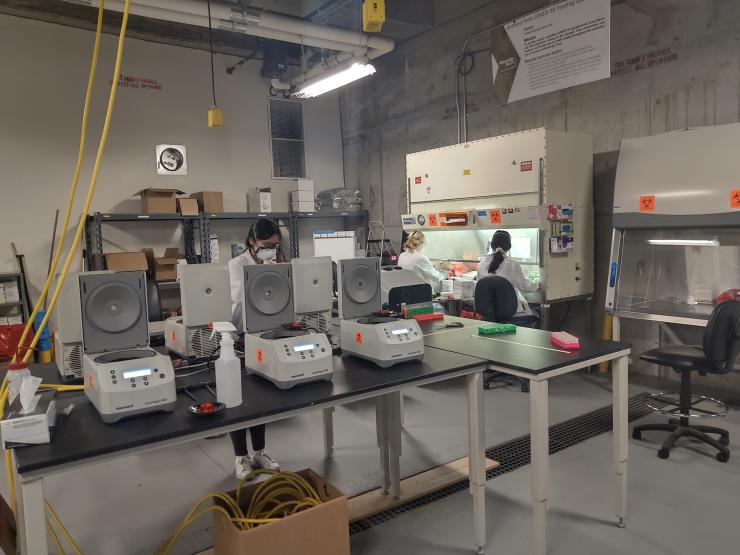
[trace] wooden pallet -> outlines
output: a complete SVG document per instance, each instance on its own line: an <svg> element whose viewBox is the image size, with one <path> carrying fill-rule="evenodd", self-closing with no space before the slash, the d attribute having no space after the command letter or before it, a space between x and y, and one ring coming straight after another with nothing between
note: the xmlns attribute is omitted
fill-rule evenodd
<svg viewBox="0 0 740 555"><path fill-rule="evenodd" d="M349 499L349 514L350 522L354 522L396 507L462 481L468 478L468 458L464 457L446 464L407 478L401 481L401 497L395 501L391 495L384 495L380 488ZM497 468L499 463L490 459L486 459L486 471Z"/></svg>

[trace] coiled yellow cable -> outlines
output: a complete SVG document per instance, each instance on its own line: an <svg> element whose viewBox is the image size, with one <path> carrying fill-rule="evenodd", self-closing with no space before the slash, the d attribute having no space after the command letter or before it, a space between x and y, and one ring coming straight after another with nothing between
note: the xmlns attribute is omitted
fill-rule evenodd
<svg viewBox="0 0 740 555"><path fill-rule="evenodd" d="M200 517L211 512L220 512L243 531L260 525L276 521L306 509L319 505L321 500L313 486L299 475L291 472L278 472L262 469L255 469L240 481L234 498L224 492L213 492L201 498L185 516L171 536L166 539L154 555L167 555L182 532ZM241 491L246 482L261 474L267 474L271 477L257 486L251 498L246 513L240 509ZM222 501L223 505L212 505L200 510L201 505L210 499Z"/></svg>
<svg viewBox="0 0 740 555"><path fill-rule="evenodd" d="M63 251L63 247L69 225L84 157L85 146L90 108L99 55L100 44L102 35L104 0L100 0L98 12L96 31L91 64L84 104L77 158L71 186L68 195L58 247L54 255L42 290L20 338L19 345L23 345L38 313L44 302Z"/></svg>

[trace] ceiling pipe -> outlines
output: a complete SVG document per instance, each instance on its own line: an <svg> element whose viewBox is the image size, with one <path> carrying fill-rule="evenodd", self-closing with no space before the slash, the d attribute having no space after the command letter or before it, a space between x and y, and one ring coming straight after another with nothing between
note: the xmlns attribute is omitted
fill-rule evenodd
<svg viewBox="0 0 740 555"><path fill-rule="evenodd" d="M395 45L393 40L382 37L370 36L364 33L314 23L286 16L252 10L245 10L226 4L215 2L211 4L211 15L214 26L246 34L323 48L354 53L358 49L366 49L367 59L373 59L392 51ZM197 0L131 0L131 13L161 19L166 17L171 21L187 22L196 25L207 24L208 13L206 4ZM122 0L107 0L104 6L119 11L123 5ZM99 0L82 0L81 1L97 8ZM78 0L74 3L82 3Z"/></svg>
<svg viewBox="0 0 740 555"><path fill-rule="evenodd" d="M277 79L271 80L271 87L280 90L289 90L294 86L332 69L338 65L354 58L361 64L393 51L395 44L393 40L335 27L318 24L282 15L243 9L214 1L211 5L211 21L214 27L222 30L341 52L329 58L288 82ZM145 17L205 27L209 25L207 5L197 0L131 0L130 13ZM123 0L106 0L104 7L116 11L123 11L124 4ZM98 7L99 0L65 0L70 2Z"/></svg>

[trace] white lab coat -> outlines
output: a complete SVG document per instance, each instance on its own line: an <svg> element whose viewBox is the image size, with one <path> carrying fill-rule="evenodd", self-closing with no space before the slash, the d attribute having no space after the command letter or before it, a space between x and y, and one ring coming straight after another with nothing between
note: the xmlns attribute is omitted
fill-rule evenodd
<svg viewBox="0 0 740 555"><path fill-rule="evenodd" d="M494 275L503 277L509 281L515 289L519 303L519 309L516 315L532 315L532 311L523 295L523 292L536 292L539 288L541 283L527 279L524 275L520 264L517 262L505 256ZM489 254L479 263L477 271L477 280L489 275L489 269L493 256Z"/></svg>
<svg viewBox="0 0 740 555"><path fill-rule="evenodd" d="M250 251L251 250L247 250L238 256L229 260L228 265L230 281L231 302L232 310L232 322L239 332L243 332L242 303L244 295L244 286L243 267L247 265L253 265L257 264ZM277 262L275 260L265 262L265 264L273 264Z"/></svg>
<svg viewBox="0 0 740 555"><path fill-rule="evenodd" d="M447 276L442 272L436 270L428 257L420 252L413 250L406 250L398 257L398 266L406 270L414 271L421 279L430 284L435 291L439 290L441 280Z"/></svg>

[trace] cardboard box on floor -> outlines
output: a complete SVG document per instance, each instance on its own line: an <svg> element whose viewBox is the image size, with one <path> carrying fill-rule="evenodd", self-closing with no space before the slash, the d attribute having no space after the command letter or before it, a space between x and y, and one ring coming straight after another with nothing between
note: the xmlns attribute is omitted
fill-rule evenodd
<svg viewBox="0 0 740 555"><path fill-rule="evenodd" d="M205 213L224 213L224 206L223 193L216 191L202 191L191 194L189 198L197 200L199 209Z"/></svg>
<svg viewBox="0 0 740 555"><path fill-rule="evenodd" d="M142 213L177 213L176 195L185 193L177 189L153 188L146 188L137 192L132 196L140 196L142 204Z"/></svg>
<svg viewBox="0 0 740 555"><path fill-rule="evenodd" d="M120 253L108 253L104 254L107 269L114 271L148 271L148 264L146 256L143 252L122 252Z"/></svg>
<svg viewBox="0 0 740 555"><path fill-rule="evenodd" d="M223 513L214 511L214 554L219 555L239 555L255 553L262 555L350 555L348 506L346 495L309 469L296 472L314 486L323 503L277 521L243 531L236 527ZM241 507L245 511L259 483L243 488L241 495ZM229 494L235 498L235 491Z"/></svg>
<svg viewBox="0 0 740 555"><path fill-rule="evenodd" d="M149 248L142 249L142 254L145 255L148 265L149 274L153 280L158 282L167 281L173 281L177 279L177 271L178 259L181 258L178 248L174 247L171 248L167 247L162 257L155 257L153 249Z"/></svg>

